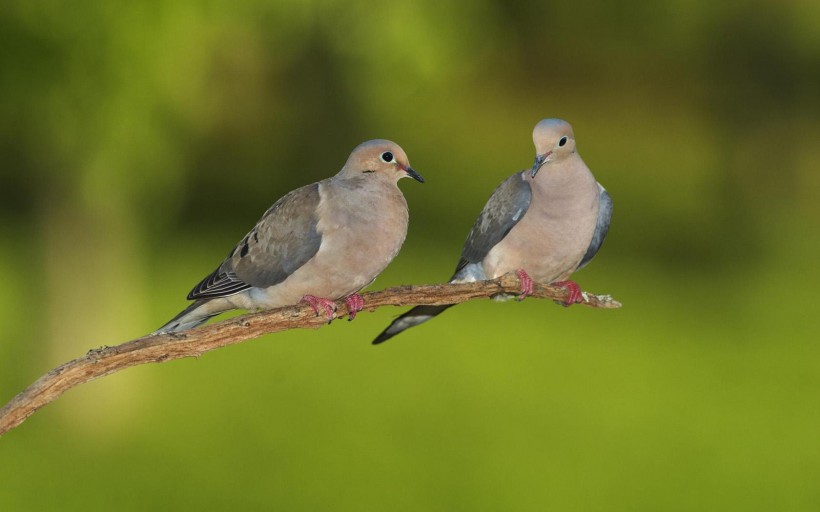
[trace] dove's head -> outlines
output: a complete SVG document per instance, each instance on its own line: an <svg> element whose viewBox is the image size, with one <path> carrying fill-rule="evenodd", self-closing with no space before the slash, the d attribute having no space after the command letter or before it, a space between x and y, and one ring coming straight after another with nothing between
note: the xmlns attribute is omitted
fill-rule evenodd
<svg viewBox="0 0 820 512"><path fill-rule="evenodd" d="M422 183L424 182L423 178L414 170L410 166L407 155L399 145L389 140L378 139L368 141L361 144L354 149L339 174L345 177L370 177L395 183L401 178L410 177Z"/></svg>
<svg viewBox="0 0 820 512"><path fill-rule="evenodd" d="M535 161L531 171L531 176L534 178L536 174L543 165L553 162L558 162L576 153L576 143L571 125L565 121L558 119L545 119L537 123L533 131L533 140L536 151Z"/></svg>

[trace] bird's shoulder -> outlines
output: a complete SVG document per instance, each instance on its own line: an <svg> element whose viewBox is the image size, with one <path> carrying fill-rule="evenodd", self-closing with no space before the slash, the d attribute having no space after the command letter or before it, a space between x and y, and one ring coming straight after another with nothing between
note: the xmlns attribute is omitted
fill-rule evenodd
<svg viewBox="0 0 820 512"><path fill-rule="evenodd" d="M192 289L188 296L188 300L212 298L232 295L252 287L265 288L279 283L315 255L321 244L321 235L316 228L318 221L317 207L320 201L319 186L318 182L291 191L273 204L263 215L251 231L237 243L220 266Z"/></svg>
<svg viewBox="0 0 820 512"><path fill-rule="evenodd" d="M475 222L465 242L462 252L462 257L457 267L456 271L460 270L469 263L475 263L483 260L492 248L499 243L526 214L532 199L532 189L525 176L526 170L512 175L502 182L493 192Z"/></svg>

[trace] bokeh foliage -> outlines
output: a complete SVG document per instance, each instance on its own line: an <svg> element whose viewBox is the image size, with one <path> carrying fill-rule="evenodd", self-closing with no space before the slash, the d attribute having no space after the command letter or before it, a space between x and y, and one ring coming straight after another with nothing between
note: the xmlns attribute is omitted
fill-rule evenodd
<svg viewBox="0 0 820 512"><path fill-rule="evenodd" d="M507 175L532 163L531 127L542 117L563 117L574 124L581 154L616 201L612 232L596 261L576 277L587 290L614 293L626 306L617 312L562 308L543 301L465 304L377 349L367 344L397 311L384 310L313 332L287 332L186 361L132 369L73 390L0 440L0 510L280 509L285 510L816 510L820 505L818 309L814 302L820 239L820 9L815 1L648 2L400 1L389 3L286 0L275 2L80 2L7 0L0 10L0 379L0 400L6 401L45 371L95 346L118 343L151 331L182 308L187 290L214 267L268 206L288 190L335 173L356 143L379 136L400 142L428 183L402 182L412 212L405 249L374 286L441 281L449 276L469 227L492 189Z"/></svg>

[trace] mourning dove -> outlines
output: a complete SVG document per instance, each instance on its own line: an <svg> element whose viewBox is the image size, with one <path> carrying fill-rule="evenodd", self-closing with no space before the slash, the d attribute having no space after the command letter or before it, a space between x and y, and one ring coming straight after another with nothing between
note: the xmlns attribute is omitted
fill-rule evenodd
<svg viewBox="0 0 820 512"><path fill-rule="evenodd" d="M356 147L341 170L333 177L296 189L280 199L266 212L255 226L234 248L218 268L193 288L187 298L195 302L154 333L176 332L198 326L219 313L233 309L268 309L305 302L309 303L318 315L320 307L332 319L336 300L345 297L351 319L364 305L357 292L371 283L397 254L405 238L408 225L408 211L405 199L397 184L401 178L410 177L423 183L423 178L410 167L406 153L396 144L387 140L371 140Z"/></svg>
<svg viewBox="0 0 820 512"><path fill-rule="evenodd" d="M450 281L454 283L493 279L515 270L522 282L520 300L532 293L533 280L555 284L569 289L568 305L581 301L581 290L575 282L567 280L571 274L586 265L597 253L608 231L612 210L612 202L606 190L598 183L577 152L573 130L568 122L558 119L546 119L539 122L532 131L536 152L535 163L531 169L511 175L494 191L472 228L463 247L461 258ZM400 316L374 340L374 344L381 343L407 329L420 324L441 313L450 306L419 306Z"/></svg>

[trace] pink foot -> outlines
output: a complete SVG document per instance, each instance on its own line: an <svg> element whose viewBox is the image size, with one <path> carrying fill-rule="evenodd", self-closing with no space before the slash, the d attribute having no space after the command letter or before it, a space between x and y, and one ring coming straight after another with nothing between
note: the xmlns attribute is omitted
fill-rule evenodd
<svg viewBox="0 0 820 512"><path fill-rule="evenodd" d="M567 307L573 304L583 302L583 297L581 289L578 284L573 281L557 281L551 284L565 289L569 292L566 301L562 304Z"/></svg>
<svg viewBox="0 0 820 512"><path fill-rule="evenodd" d="M326 312L329 324L333 320L335 311L337 307L334 301L327 299L318 297L311 295L304 295L300 301L307 302L312 308L318 317L319 315L319 306Z"/></svg>
<svg viewBox="0 0 820 512"><path fill-rule="evenodd" d="M345 303L347 307L348 313L348 321L352 321L356 316L359 311L363 310L364 306L364 301L361 295L355 293L345 298Z"/></svg>
<svg viewBox="0 0 820 512"><path fill-rule="evenodd" d="M524 300L527 296L533 294L534 282L524 269L518 269L516 273L520 281L520 294L516 300L520 301Z"/></svg>

